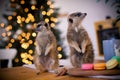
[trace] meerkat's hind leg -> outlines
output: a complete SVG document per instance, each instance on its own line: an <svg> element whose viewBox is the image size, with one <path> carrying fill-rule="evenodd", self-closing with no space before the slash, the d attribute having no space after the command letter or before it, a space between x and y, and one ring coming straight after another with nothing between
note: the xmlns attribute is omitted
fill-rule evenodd
<svg viewBox="0 0 120 80"><path fill-rule="evenodd" d="M45 71L45 69L41 64L39 61L38 54L36 54L33 58L35 59L33 59L36 69L36 74L39 74Z"/></svg>

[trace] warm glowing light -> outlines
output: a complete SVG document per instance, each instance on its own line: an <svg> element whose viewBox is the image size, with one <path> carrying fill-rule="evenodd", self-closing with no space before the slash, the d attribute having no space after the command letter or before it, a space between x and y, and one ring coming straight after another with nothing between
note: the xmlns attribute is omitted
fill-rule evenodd
<svg viewBox="0 0 120 80"><path fill-rule="evenodd" d="M23 32L21 35L23 36L21 37L25 37L26 35L27 34Z"/></svg>
<svg viewBox="0 0 120 80"><path fill-rule="evenodd" d="M2 33L2 36L5 37L6 35L6 33Z"/></svg>
<svg viewBox="0 0 120 80"><path fill-rule="evenodd" d="M11 2L15 2L15 0L11 0Z"/></svg>
<svg viewBox="0 0 120 80"><path fill-rule="evenodd" d="M54 8L54 7L51 3L50 8Z"/></svg>
<svg viewBox="0 0 120 80"><path fill-rule="evenodd" d="M54 17L51 17L50 20L53 21L54 21Z"/></svg>
<svg viewBox="0 0 120 80"><path fill-rule="evenodd" d="M21 58L27 58L27 54L25 53L21 53Z"/></svg>
<svg viewBox="0 0 120 80"><path fill-rule="evenodd" d="M46 11L42 11L42 15L46 15Z"/></svg>
<svg viewBox="0 0 120 80"><path fill-rule="evenodd" d="M35 47L37 45L35 41L34 43Z"/></svg>
<svg viewBox="0 0 120 80"><path fill-rule="evenodd" d="M26 34L28 38L29 36L30 38L30 33L29 32Z"/></svg>
<svg viewBox="0 0 120 80"><path fill-rule="evenodd" d="M57 22L57 18L54 18L54 22Z"/></svg>
<svg viewBox="0 0 120 80"><path fill-rule="evenodd" d="M5 27L3 26L6 24L2 23L0 25L1 27Z"/></svg>
<svg viewBox="0 0 120 80"><path fill-rule="evenodd" d="M10 43L7 45L10 47L12 47L12 44Z"/></svg>
<svg viewBox="0 0 120 80"><path fill-rule="evenodd" d="M52 13L55 11L52 9L50 9L49 12Z"/></svg>
<svg viewBox="0 0 120 80"><path fill-rule="evenodd" d="M44 6L41 6L40 9L44 9Z"/></svg>
<svg viewBox="0 0 120 80"><path fill-rule="evenodd" d="M33 15L30 13L28 13L28 17L31 17Z"/></svg>
<svg viewBox="0 0 120 80"><path fill-rule="evenodd" d="M45 22L49 22L49 19L47 18L46 17Z"/></svg>
<svg viewBox="0 0 120 80"><path fill-rule="evenodd" d="M35 21L34 17L30 20L33 22Z"/></svg>
<svg viewBox="0 0 120 80"><path fill-rule="evenodd" d="M22 59L22 61L23 63L28 64L30 62L28 60L24 59Z"/></svg>
<svg viewBox="0 0 120 80"><path fill-rule="evenodd" d="M30 62L27 60L25 60L24 63L28 64Z"/></svg>
<svg viewBox="0 0 120 80"><path fill-rule="evenodd" d="M25 39L21 39L20 43L24 43Z"/></svg>
<svg viewBox="0 0 120 80"><path fill-rule="evenodd" d="M31 40L29 40L28 43L31 44L34 42Z"/></svg>
<svg viewBox="0 0 120 80"><path fill-rule="evenodd" d="M27 12L30 10L27 8L25 8L24 11Z"/></svg>
<svg viewBox="0 0 120 80"><path fill-rule="evenodd" d="M29 63L29 65L33 63L30 61L29 61L28 65Z"/></svg>
<svg viewBox="0 0 120 80"><path fill-rule="evenodd" d="M20 35L16 38L19 40L23 39L22 38Z"/></svg>
<svg viewBox="0 0 120 80"><path fill-rule="evenodd" d="M33 50L30 50L28 51L30 55L31 54L33 53Z"/></svg>
<svg viewBox="0 0 120 80"><path fill-rule="evenodd" d="M34 31L32 34L33 37L36 37L36 33Z"/></svg>
<svg viewBox="0 0 120 80"><path fill-rule="evenodd" d="M35 20L34 16L30 13L28 13L28 16L25 21L26 23L30 23L28 22L30 21L34 22Z"/></svg>
<svg viewBox="0 0 120 80"><path fill-rule="evenodd" d="M15 58L15 62L19 62L19 59L17 58Z"/></svg>
<svg viewBox="0 0 120 80"><path fill-rule="evenodd" d="M8 25L9 30L11 30L12 29L12 25Z"/></svg>
<svg viewBox="0 0 120 80"><path fill-rule="evenodd" d="M20 4L21 2L21 4L25 4L25 1L23 0L21 0Z"/></svg>
<svg viewBox="0 0 120 80"><path fill-rule="evenodd" d="M50 16L52 14L49 12L47 12L47 15Z"/></svg>
<svg viewBox="0 0 120 80"><path fill-rule="evenodd" d="M52 23L50 25L52 28L56 26L54 25L56 24Z"/></svg>
<svg viewBox="0 0 120 80"><path fill-rule="evenodd" d="M58 58L61 59L62 58L62 54L58 54Z"/></svg>
<svg viewBox="0 0 120 80"><path fill-rule="evenodd" d="M20 17L18 14L17 19L21 19L21 15Z"/></svg>
<svg viewBox="0 0 120 80"><path fill-rule="evenodd" d="M8 20L11 20L12 18L12 16L8 16Z"/></svg>
<svg viewBox="0 0 120 80"><path fill-rule="evenodd" d="M31 60L33 60L33 57L29 54L26 56Z"/></svg>
<svg viewBox="0 0 120 80"><path fill-rule="evenodd" d="M19 23L20 25L21 22L20 18L19 20L18 18L17 23Z"/></svg>
<svg viewBox="0 0 120 80"><path fill-rule="evenodd" d="M27 23L29 23L30 19L28 18L24 21Z"/></svg>
<svg viewBox="0 0 120 80"><path fill-rule="evenodd" d="M28 31L27 36L30 36L30 33Z"/></svg>
<svg viewBox="0 0 120 80"><path fill-rule="evenodd" d="M21 46L22 48L27 49L29 47L29 43L22 43Z"/></svg>
<svg viewBox="0 0 120 80"><path fill-rule="evenodd" d="M36 7L33 5L31 7L32 10L35 10Z"/></svg>
<svg viewBox="0 0 120 80"><path fill-rule="evenodd" d="M7 35L10 36L11 34L11 32L7 32Z"/></svg>
<svg viewBox="0 0 120 80"><path fill-rule="evenodd" d="M7 31L12 30L12 25L8 25L5 29Z"/></svg>
<svg viewBox="0 0 120 80"><path fill-rule="evenodd" d="M36 25L38 24L34 23L33 26L33 28L36 28Z"/></svg>
<svg viewBox="0 0 120 80"><path fill-rule="evenodd" d="M25 21L25 18L23 17L22 16L21 21Z"/></svg>
<svg viewBox="0 0 120 80"><path fill-rule="evenodd" d="M13 39L10 40L12 44L13 43L16 41Z"/></svg>
<svg viewBox="0 0 120 80"><path fill-rule="evenodd" d="M58 48L57 46L57 50L60 51L63 49L59 46Z"/></svg>
<svg viewBox="0 0 120 80"><path fill-rule="evenodd" d="M13 12L13 16L16 16L18 14L15 12Z"/></svg>
<svg viewBox="0 0 120 80"><path fill-rule="evenodd" d="M17 23L19 23L20 25L21 21L21 16L17 16Z"/></svg>
<svg viewBox="0 0 120 80"><path fill-rule="evenodd" d="M50 5L51 3L51 1L47 1L47 5Z"/></svg>

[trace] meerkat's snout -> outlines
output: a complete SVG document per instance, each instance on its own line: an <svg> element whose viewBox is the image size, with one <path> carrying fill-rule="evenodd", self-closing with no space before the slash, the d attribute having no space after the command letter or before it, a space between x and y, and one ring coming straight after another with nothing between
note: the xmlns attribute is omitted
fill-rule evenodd
<svg viewBox="0 0 120 80"><path fill-rule="evenodd" d="M88 13L75 12L77 13L73 13L68 16L68 22L71 23L75 23L76 24L81 23L81 22L85 17L87 14ZM76 22L76 20L77 20L77 21Z"/></svg>
<svg viewBox="0 0 120 80"><path fill-rule="evenodd" d="M35 30L36 32L48 30L49 28L49 24L44 22L39 22L41 23L38 23Z"/></svg>
<svg viewBox="0 0 120 80"><path fill-rule="evenodd" d="M87 13L83 13L86 15L87 15Z"/></svg>

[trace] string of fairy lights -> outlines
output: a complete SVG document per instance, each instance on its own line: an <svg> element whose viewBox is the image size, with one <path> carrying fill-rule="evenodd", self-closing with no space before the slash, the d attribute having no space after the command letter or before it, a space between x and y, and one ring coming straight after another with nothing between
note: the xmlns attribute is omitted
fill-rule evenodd
<svg viewBox="0 0 120 80"><path fill-rule="evenodd" d="M25 49L28 51L20 53L20 57L22 58L22 62L26 64L32 64L33 57L32 55L34 51L31 49L28 50L26 49L28 49L30 45L36 45L36 41L35 43L34 41L30 39L31 36L35 38L37 36L36 32L27 32L27 33L22 30L21 27L24 27L23 24L24 23L28 24L27 27L29 29L35 29L36 27L35 19L34 15L33 15L30 13L28 13L29 9L30 8L24 8L24 12L27 13L27 17L21 16L22 15L17 15L17 12L13 12L13 15L13 16L12 16L8 16L8 21L10 21L14 18L12 17L14 16L15 18L16 16L16 24L17 22L20 26L20 27L15 33L12 38L9 38L10 35L11 37L12 32L10 31L14 28L12 27L14 26L10 25L5 26L5 23L0 23L0 27L5 29L5 33L4 31L1 35L3 37L4 41L9 41L9 42L5 47L6 49L10 49L13 45L13 43L16 41L14 40L19 40L19 41L21 45L20 47L24 49ZM49 0L47 1L47 5L49 5L50 9L48 11L44 11L43 9L42 14L43 15L45 15L50 16L54 11L53 9L54 7L51 1ZM55 23L58 21L57 18L52 17L49 19L50 18L46 18L44 19L46 23L47 22L51 21L54 23L50 23L50 27L53 28L55 27ZM36 10L35 3L36 5L36 0L31 0L31 10ZM59 45L57 48L58 51L61 51L62 49L61 45L60 47ZM21 0L20 3L21 4L25 4L25 0ZM62 55L60 54L58 54L58 58L62 58ZM16 63L20 61L19 60L17 57L15 60ZM33 23L32 25L29 25L30 22L34 22ZM44 6L41 6L40 9L42 10ZM13 2L16 0L11 0L11 2ZM17 6L18 8L21 6Z"/></svg>

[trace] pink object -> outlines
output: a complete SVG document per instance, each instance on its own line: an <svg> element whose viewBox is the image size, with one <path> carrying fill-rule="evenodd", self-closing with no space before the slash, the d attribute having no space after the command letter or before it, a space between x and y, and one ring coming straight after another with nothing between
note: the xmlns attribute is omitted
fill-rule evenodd
<svg viewBox="0 0 120 80"><path fill-rule="evenodd" d="M82 64L82 65L81 69L84 70L92 70L93 68L93 64L87 63L89 64Z"/></svg>

